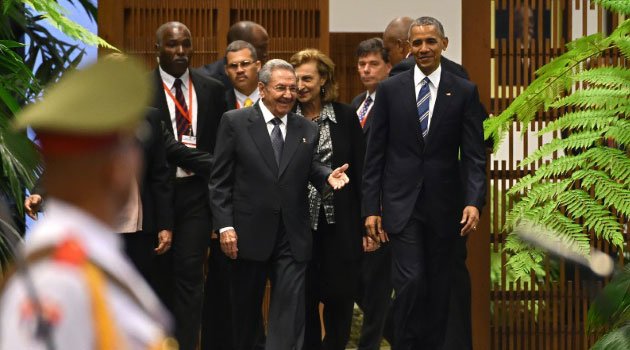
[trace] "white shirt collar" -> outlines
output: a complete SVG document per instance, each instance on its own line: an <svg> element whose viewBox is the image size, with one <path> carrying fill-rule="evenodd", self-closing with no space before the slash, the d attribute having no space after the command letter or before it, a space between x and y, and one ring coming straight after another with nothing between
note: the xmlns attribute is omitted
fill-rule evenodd
<svg viewBox="0 0 630 350"><path fill-rule="evenodd" d="M376 91L375 89L374 92L373 91L370 95L369 91L366 91L366 98L365 96L364 101L369 95L371 98L373 103L375 101Z"/></svg>
<svg viewBox="0 0 630 350"><path fill-rule="evenodd" d="M253 103L256 103L260 97L260 92L258 88L256 88L249 96L245 95L237 90L238 89L233 89L235 94L236 99L241 107L242 106L243 106L247 98L251 99Z"/></svg>
<svg viewBox="0 0 630 350"><path fill-rule="evenodd" d="M431 73L428 77L432 85L436 88L440 85L439 84L441 76L441 63L436 70ZM414 63L414 86L418 86L426 76L419 68L416 63L415 65Z"/></svg>
<svg viewBox="0 0 630 350"><path fill-rule="evenodd" d="M166 72L158 65L159 72L162 80L166 85L169 89L173 89L175 81L177 78L171 75ZM187 70L178 78L182 80L182 85L183 91L187 91L188 90L189 82L189 69L185 69Z"/></svg>
<svg viewBox="0 0 630 350"><path fill-rule="evenodd" d="M266 123L268 123L275 118L276 118L266 106L262 100L261 99L258 103L261 109L265 122ZM287 119L287 115L282 116L280 119L284 125L286 125Z"/></svg>

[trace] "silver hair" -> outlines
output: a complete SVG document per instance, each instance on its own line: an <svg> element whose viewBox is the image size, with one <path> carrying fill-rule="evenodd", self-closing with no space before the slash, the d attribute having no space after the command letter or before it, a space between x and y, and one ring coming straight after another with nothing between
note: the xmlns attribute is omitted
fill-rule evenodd
<svg viewBox="0 0 630 350"><path fill-rule="evenodd" d="M431 25L436 27L441 38L445 38L445 34L443 26L441 22L435 18L434 17L424 16L425 17L420 17L414 20L411 24L409 28L408 34L408 38L412 37L411 36L411 32L413 27L420 26L426 26Z"/></svg>
<svg viewBox="0 0 630 350"><path fill-rule="evenodd" d="M249 49L251 53L252 59L255 61L259 60L258 59L255 47L251 44L248 42L241 40L237 40L232 42L227 46L225 56L226 54L226 58L229 52L236 52L245 49Z"/></svg>
<svg viewBox="0 0 630 350"><path fill-rule="evenodd" d="M272 72L278 69L282 69L287 70L293 73L297 77L293 66L286 61L281 59L273 59L266 62L261 69L258 74L258 78L259 82L261 82L266 86L271 80Z"/></svg>

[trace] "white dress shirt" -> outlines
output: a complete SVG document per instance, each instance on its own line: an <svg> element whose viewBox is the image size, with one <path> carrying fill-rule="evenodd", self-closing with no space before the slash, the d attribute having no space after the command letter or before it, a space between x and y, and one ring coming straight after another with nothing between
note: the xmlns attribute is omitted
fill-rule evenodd
<svg viewBox="0 0 630 350"><path fill-rule="evenodd" d="M361 116L360 115L365 103L366 103L367 97L369 95L371 97L372 101L370 105L369 105L365 115L367 117L369 114L375 102L376 90L370 94L369 91L366 91L366 93L365 97L363 101L357 110L356 109L357 116Z"/></svg>
<svg viewBox="0 0 630 350"><path fill-rule="evenodd" d="M183 75L178 78L182 80L182 90L189 112L191 109L191 104L192 106L192 120L191 120L193 135L197 136L197 122L198 106L195 88L190 83L190 76L188 68ZM176 109L175 102L163 88L170 116L175 139L178 140L178 135L176 121ZM170 90L174 97L176 95L176 90L174 86L176 78L162 70L163 69L158 65L161 78L164 83ZM176 173L176 177L184 177L191 176L191 174L178 167ZM192 104L189 100L189 86L192 86Z"/></svg>
<svg viewBox="0 0 630 350"><path fill-rule="evenodd" d="M237 103L238 103L238 108L243 108L247 99L247 98L251 99L254 104L258 101L260 97L260 93L258 88L257 88L248 96L242 93L235 89L234 90L235 95Z"/></svg>
<svg viewBox="0 0 630 350"><path fill-rule="evenodd" d="M429 86L430 93L429 102L429 115L428 120L427 129L430 129L431 122L439 85L441 76L441 65L439 65L437 69L428 76L430 81ZM414 76L415 96L416 100L421 88L421 83L424 78L427 77L419 68L417 65L414 65Z"/></svg>
<svg viewBox="0 0 630 350"><path fill-rule="evenodd" d="M276 118L266 106L262 101L259 105L263 115L267 128L268 132L270 136L275 125L271 121ZM284 141L286 139L287 121L287 115L280 118L281 122L279 126Z"/></svg>
<svg viewBox="0 0 630 350"><path fill-rule="evenodd" d="M261 100L258 104L262 112L267 128L267 130L270 136L275 125L271 121L276 118L269 110ZM286 139L287 121L288 119L286 114L280 119L282 123L279 125L282 135L284 141ZM229 230L234 230L234 227L224 227L219 230L219 234Z"/></svg>

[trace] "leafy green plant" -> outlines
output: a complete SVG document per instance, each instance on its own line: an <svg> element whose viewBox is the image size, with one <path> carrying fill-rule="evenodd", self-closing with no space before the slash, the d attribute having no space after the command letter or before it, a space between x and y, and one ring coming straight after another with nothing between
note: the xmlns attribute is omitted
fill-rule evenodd
<svg viewBox="0 0 630 350"><path fill-rule="evenodd" d="M623 350L630 349L630 267L627 267L616 275L595 300L591 306L588 313L588 330L592 332L605 330L608 326L613 329L604 335L592 348L592 350Z"/></svg>
<svg viewBox="0 0 630 350"><path fill-rule="evenodd" d="M89 45L99 45L114 48L78 24L68 19L66 11L54 0L5 0L1 2L0 15L0 60L0 200L7 200L14 205L19 215L23 217L23 201L24 189L30 189L41 171L37 147L24 133L14 133L11 129L11 118L22 106L40 95L43 86L55 81L69 68L75 67L83 57L83 50L76 44L65 42L57 38L42 25L42 21L47 21L70 37ZM0 234L0 269L9 260L11 251ZM95 18L96 8L90 0L69 0L81 5L91 18ZM18 41L23 37L28 38L28 47ZM35 70L37 60L41 60L41 65Z"/></svg>
<svg viewBox="0 0 630 350"><path fill-rule="evenodd" d="M625 20L607 37L600 33L580 38L568 44L566 52L538 70L537 77L525 91L500 115L485 122L485 135L494 139L496 149L514 121L521 123L524 134L539 110L559 109L565 113L538 132L539 136L547 133L564 132L566 137L554 139L541 147L520 163L521 168L537 163L538 169L520 179L507 193L515 199L514 207L507 213L504 231L511 232L520 220L527 219L551 228L563 239L571 242L579 253L586 255L590 248L590 232L619 248L623 248L622 225L618 217L630 218L630 159L625 149L630 148L630 69L614 65L602 57L598 67L590 68L608 50L617 50L625 57L630 57L630 20ZM528 277L544 260L544 252L525 244L512 233L506 237L505 248L509 256L507 264L517 278ZM630 1L596 0L603 8L630 15ZM566 152L566 156L543 165L543 158L559 151Z"/></svg>

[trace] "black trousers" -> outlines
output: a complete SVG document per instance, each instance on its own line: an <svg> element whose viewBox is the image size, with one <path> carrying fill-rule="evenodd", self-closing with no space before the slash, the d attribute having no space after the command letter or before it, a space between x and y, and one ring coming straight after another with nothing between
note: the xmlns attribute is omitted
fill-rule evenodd
<svg viewBox="0 0 630 350"><path fill-rule="evenodd" d="M364 253L362 263L360 276L361 276L356 302L363 312L363 320L358 347L359 350L379 350L383 335L392 344L393 330L391 322L391 297L392 293L391 276L391 246L387 243L383 243L381 247L376 251Z"/></svg>
<svg viewBox="0 0 630 350"><path fill-rule="evenodd" d="M409 350L442 349L448 320L451 286L451 270L454 248L458 232L444 233L429 223L422 194L416 204L412 216L402 232L389 234L392 253L392 283L395 293L393 305L394 340L394 350Z"/></svg>
<svg viewBox="0 0 630 350"><path fill-rule="evenodd" d="M155 288L154 267L154 261L155 255L154 250L157 239L157 233L138 231L140 232L126 233L121 234L124 242L125 252L136 268L149 284L153 288Z"/></svg>
<svg viewBox="0 0 630 350"><path fill-rule="evenodd" d="M166 254L159 256L160 283L159 294L175 318L175 335L181 350L195 350L199 341L204 289L203 272L203 264L206 257L208 242L211 232L211 220L206 183L201 177L194 176L175 180L175 209L173 239L171 248Z"/></svg>
<svg viewBox="0 0 630 350"><path fill-rule="evenodd" d="M206 279L202 323L201 349L206 350L233 350L231 307L232 302L230 294L229 277L229 258L221 251L219 239L210 239L210 254Z"/></svg>
<svg viewBox="0 0 630 350"><path fill-rule="evenodd" d="M261 306L267 279L271 280L271 299L268 320L268 330L264 349L273 350L296 350L301 349L304 338L304 325L305 315L304 306L306 262L298 262L293 258L286 231L281 223L279 229L273 253L269 260L263 262L240 259L232 260L230 266L231 273L230 282L232 301L232 324L235 349L240 350L253 350L259 338Z"/></svg>
<svg viewBox="0 0 630 350"><path fill-rule="evenodd" d="M340 256L336 256L331 248L331 244L335 244L335 224L326 224L325 215L322 209L319 216L318 229L313 231L313 258L308 264L306 275L306 322L304 350L345 350L350 334L354 304L354 292L359 281L360 261L348 261ZM322 341L319 308L319 302L324 302L323 321L325 329L325 336Z"/></svg>
<svg viewBox="0 0 630 350"><path fill-rule="evenodd" d="M456 238L455 249L452 264L451 279L452 283L448 323L443 350L472 350L471 299L471 279L466 265L467 251L466 245L468 236Z"/></svg>

